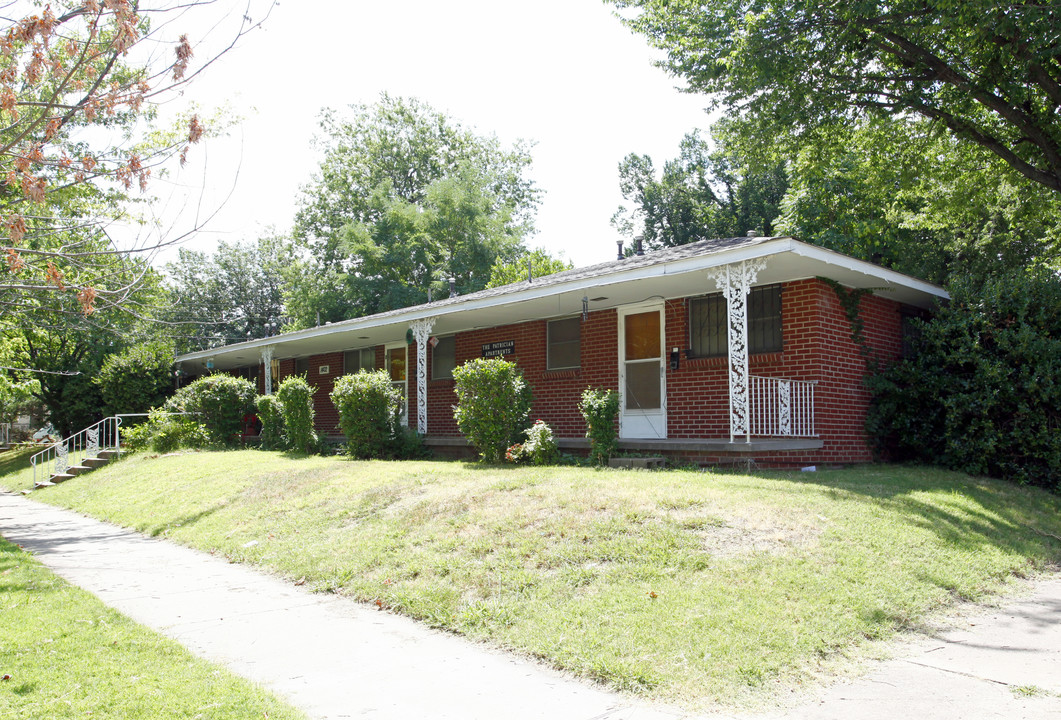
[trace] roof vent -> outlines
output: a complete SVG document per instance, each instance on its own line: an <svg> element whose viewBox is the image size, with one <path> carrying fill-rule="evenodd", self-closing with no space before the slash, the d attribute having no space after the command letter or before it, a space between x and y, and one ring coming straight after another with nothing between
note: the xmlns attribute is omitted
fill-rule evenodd
<svg viewBox="0 0 1061 720"><path fill-rule="evenodd" d="M457 296L456 283L455 277L448 277L449 289L449 297L452 298Z"/></svg>
<svg viewBox="0 0 1061 720"><path fill-rule="evenodd" d="M635 239L635 255L640 256L644 256L643 243L643 236L638 235Z"/></svg>
<svg viewBox="0 0 1061 720"><path fill-rule="evenodd" d="M754 230L751 230L747 231L746 236L750 238L753 238L758 236L758 235L757 231L753 229Z"/></svg>
<svg viewBox="0 0 1061 720"><path fill-rule="evenodd" d="M625 256L624 253L624 241L620 239L616 241L617 245L617 260L623 260Z"/></svg>

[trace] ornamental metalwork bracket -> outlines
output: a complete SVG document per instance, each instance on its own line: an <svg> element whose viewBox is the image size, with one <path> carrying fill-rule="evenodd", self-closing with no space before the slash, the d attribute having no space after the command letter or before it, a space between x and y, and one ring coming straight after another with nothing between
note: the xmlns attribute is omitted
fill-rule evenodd
<svg viewBox="0 0 1061 720"><path fill-rule="evenodd" d="M744 435L750 443L750 429L747 300L752 285L756 282L758 274L766 265L766 259L758 258L729 264L709 270L708 277L713 280L726 299L727 307L727 329L729 372L731 443L740 435Z"/></svg>
<svg viewBox="0 0 1061 720"><path fill-rule="evenodd" d="M272 362L275 349L271 346L267 346L261 350L261 361L264 366L264 395L272 395Z"/></svg>
<svg viewBox="0 0 1061 720"><path fill-rule="evenodd" d="M427 434L427 351L428 343L436 318L432 317L414 321L411 325L412 334L417 346L417 431L422 436Z"/></svg>

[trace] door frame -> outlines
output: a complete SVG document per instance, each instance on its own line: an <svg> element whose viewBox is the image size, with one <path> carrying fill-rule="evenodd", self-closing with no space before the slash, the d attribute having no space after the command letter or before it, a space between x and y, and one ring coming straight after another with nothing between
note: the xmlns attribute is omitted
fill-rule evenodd
<svg viewBox="0 0 1061 720"><path fill-rule="evenodd" d="M617 348L619 379L620 406L619 413L619 439L663 439L667 438L666 337L666 324L665 301L659 299L618 307L618 344ZM660 407L658 411L626 410L626 396L625 321L626 316L644 313L656 310L660 315L659 361L660 369ZM644 428L649 428L652 432L647 432Z"/></svg>
<svg viewBox="0 0 1061 720"><path fill-rule="evenodd" d="M403 410L400 421L403 426L409 427L409 377L410 371L409 354L409 344L403 341L384 344L384 364L389 376L390 372L389 355L391 350L398 349L404 349L405 355L405 373L403 397ZM392 385L396 383L392 379Z"/></svg>

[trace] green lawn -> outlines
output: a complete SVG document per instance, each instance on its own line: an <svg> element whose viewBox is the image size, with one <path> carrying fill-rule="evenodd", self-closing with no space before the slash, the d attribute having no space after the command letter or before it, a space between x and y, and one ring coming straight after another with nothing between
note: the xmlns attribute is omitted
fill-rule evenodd
<svg viewBox="0 0 1061 720"><path fill-rule="evenodd" d="M111 718L115 720L171 718L210 718L214 720L247 720L251 718L296 719L305 717L268 693L214 665L194 657L178 645L142 627L105 606L92 595L71 586L41 566L26 553L0 538L0 678L0 719L49 718Z"/></svg>
<svg viewBox="0 0 1061 720"><path fill-rule="evenodd" d="M364 462L252 451L136 456L33 496L274 571L319 590L340 592L460 633L530 654L617 688L694 707L764 703L851 663L878 640L919 624L959 602L1002 591L1008 578L1026 576L1061 558L1061 498L1032 489L932 469L876 466L812 473L625 472L576 468L504 468L442 462ZM24 469L0 477L0 483L16 489L27 483Z"/></svg>

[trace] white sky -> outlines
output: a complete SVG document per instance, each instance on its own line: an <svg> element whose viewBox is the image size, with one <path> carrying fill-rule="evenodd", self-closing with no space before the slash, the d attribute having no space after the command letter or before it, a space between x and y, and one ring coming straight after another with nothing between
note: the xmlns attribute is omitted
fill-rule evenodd
<svg viewBox="0 0 1061 720"><path fill-rule="evenodd" d="M625 29L601 0L540 0L530 3L478 0L284 0L261 29L252 33L189 88L184 98L212 108L227 102L245 120L229 136L192 149L188 165L175 180L188 185L207 183L207 190L190 201L170 199L166 222L178 229L195 213L207 214L224 205L205 231L184 246L210 251L218 241L252 240L271 226L285 232L292 224L300 187L309 181L320 160L311 146L320 108L374 102L382 92L421 99L482 134L495 133L506 146L520 137L535 143L531 176L545 192L537 218L538 234L528 242L582 265L613 259L618 236L608 221L622 200L618 187L617 163L630 152L648 153L658 165L677 154L680 138L695 127L707 128L706 98L677 91L677 81L652 64L653 53L644 40ZM183 221L170 221L177 205L187 204Z"/></svg>

